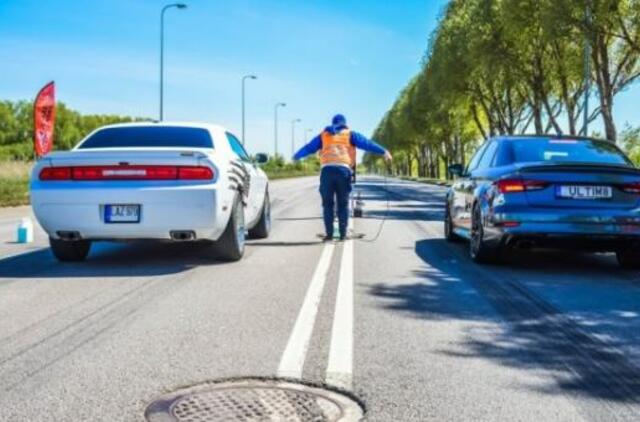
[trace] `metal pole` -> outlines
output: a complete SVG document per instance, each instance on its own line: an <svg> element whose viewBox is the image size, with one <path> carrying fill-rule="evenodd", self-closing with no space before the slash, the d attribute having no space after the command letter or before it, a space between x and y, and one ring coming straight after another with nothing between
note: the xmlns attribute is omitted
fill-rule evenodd
<svg viewBox="0 0 640 422"><path fill-rule="evenodd" d="M160 84L159 95L160 99L159 104L159 121L163 121L163 93L164 71L164 15L167 9L174 7L179 9L183 9L187 7L187 5L180 3L176 3L163 6L161 11L160 34Z"/></svg>
<svg viewBox="0 0 640 422"><path fill-rule="evenodd" d="M585 5L585 28L584 51L584 82L585 86L584 91L583 126L582 132L584 136L588 136L589 104L589 102L591 79L591 61L591 47L589 34L591 23L591 12L589 0L586 0Z"/></svg>
<svg viewBox="0 0 640 422"><path fill-rule="evenodd" d="M242 100L241 98L242 106L242 135L241 139L243 146L245 143L245 83L246 79L257 79L257 76L253 75L245 75L242 79Z"/></svg>
<svg viewBox="0 0 640 422"><path fill-rule="evenodd" d="M241 122L242 130L241 137L242 145L245 145L245 83L246 77L245 75L242 79L242 83L241 104Z"/></svg>
<svg viewBox="0 0 640 422"><path fill-rule="evenodd" d="M278 108L281 107L285 107L286 105L287 104L280 102L282 103L276 103L275 107L274 108L274 159L277 158L278 152Z"/></svg>
<svg viewBox="0 0 640 422"><path fill-rule="evenodd" d="M161 12L161 17L160 40L160 91L159 95L160 99L159 104L159 121L163 120L163 77L164 45L164 12L171 6L164 6Z"/></svg>
<svg viewBox="0 0 640 422"><path fill-rule="evenodd" d="M295 153L295 124L302 121L298 118L293 120L292 121L291 143L291 156L292 158Z"/></svg>

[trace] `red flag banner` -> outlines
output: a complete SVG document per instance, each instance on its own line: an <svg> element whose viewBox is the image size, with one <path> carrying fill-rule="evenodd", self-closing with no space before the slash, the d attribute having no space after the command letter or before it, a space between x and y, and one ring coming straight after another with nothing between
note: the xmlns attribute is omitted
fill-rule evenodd
<svg viewBox="0 0 640 422"><path fill-rule="evenodd" d="M55 85L53 81L43 87L39 92L34 102L34 147L37 158L51 152L53 145L53 141L55 121Z"/></svg>

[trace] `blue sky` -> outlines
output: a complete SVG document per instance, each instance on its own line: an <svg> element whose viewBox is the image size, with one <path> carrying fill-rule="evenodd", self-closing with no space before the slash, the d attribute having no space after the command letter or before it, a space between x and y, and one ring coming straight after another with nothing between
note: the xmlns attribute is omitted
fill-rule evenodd
<svg viewBox="0 0 640 422"><path fill-rule="evenodd" d="M280 150L289 155L291 148L291 119L301 118L296 137L297 145L301 144L304 128L319 131L336 111L344 113L355 130L370 134L399 91L418 70L428 40L446 0L404 0L396 2L377 0L280 0L184 0L190 7L185 10L172 9L166 13L165 74L165 119L219 122L240 135L240 79L243 74L255 73L260 79L247 82L247 143L251 152L273 151L273 105L280 100L289 105L280 112ZM99 0L83 1L1 0L0 7L0 99L31 99L42 84L54 79L58 86L58 99L84 113L114 113L156 118L158 111L158 55L159 11L166 1L148 0ZM640 125L636 104L640 90L635 87L619 96L616 105L616 115L620 129L625 121Z"/></svg>
<svg viewBox="0 0 640 422"><path fill-rule="evenodd" d="M297 139L299 145L307 128L319 131L336 111L344 113L353 127L366 134L370 134L399 91L417 71L430 33L435 27L444 0L406 0L401 3L371 0L353 1L249 1L186 0L187 10L170 9L166 14L165 73L165 119L209 121L223 124L240 135L240 79L243 74L255 73L259 79L247 82L247 143L252 151L273 151L273 105L280 100L288 105L280 111L280 150L289 154L291 147L291 119L300 118ZM81 1L1 0L0 5L0 99L31 99L41 85L52 79L56 80L59 100L84 113L117 113L156 118L158 111L158 55L159 11L166 1L146 0L101 0Z"/></svg>

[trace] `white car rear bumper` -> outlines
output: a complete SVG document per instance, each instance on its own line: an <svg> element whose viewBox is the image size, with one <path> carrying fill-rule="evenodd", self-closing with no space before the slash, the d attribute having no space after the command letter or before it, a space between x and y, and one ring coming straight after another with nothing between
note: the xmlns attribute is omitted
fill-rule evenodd
<svg viewBox="0 0 640 422"><path fill-rule="evenodd" d="M118 182L101 183L87 182L62 182L48 183L44 186L36 181L32 185L31 196L32 206L36 217L45 231L53 238L59 238L58 232L78 232L82 239L171 239L171 231L194 231L197 239L207 239L216 240L223 232L230 212L222 208L216 188L214 184L200 184L173 186L161 183L148 186L130 187ZM140 223L106 223L104 210L106 204L140 204Z"/></svg>

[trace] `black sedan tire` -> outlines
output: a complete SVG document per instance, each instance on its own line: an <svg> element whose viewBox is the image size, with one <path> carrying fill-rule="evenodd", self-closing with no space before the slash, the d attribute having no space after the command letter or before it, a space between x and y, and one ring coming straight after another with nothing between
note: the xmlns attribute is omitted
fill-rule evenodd
<svg viewBox="0 0 640 422"><path fill-rule="evenodd" d="M472 260L477 263L484 264L496 264L500 262L501 255L499 247L495 247L488 244L485 239L480 207L477 203L473 209L471 234L469 244L469 253Z"/></svg>
<svg viewBox="0 0 640 422"><path fill-rule="evenodd" d="M50 245L52 252L56 259L62 262L77 262L85 260L90 250L91 245L91 241L87 240L79 240L69 241L49 238Z"/></svg>
<svg viewBox="0 0 640 422"><path fill-rule="evenodd" d="M640 269L640 250L637 244L617 251L616 256L618 262L621 268L628 269Z"/></svg>
<svg viewBox="0 0 640 422"><path fill-rule="evenodd" d="M445 240L449 242L460 242L461 238L456 234L455 234L449 205L447 204L445 208L444 227L444 232Z"/></svg>

